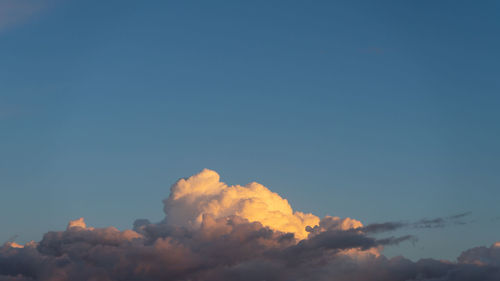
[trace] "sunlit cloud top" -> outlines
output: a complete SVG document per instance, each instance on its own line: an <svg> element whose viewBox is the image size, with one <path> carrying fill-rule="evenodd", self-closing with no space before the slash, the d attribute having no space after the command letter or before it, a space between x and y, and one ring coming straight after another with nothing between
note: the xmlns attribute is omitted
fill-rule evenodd
<svg viewBox="0 0 500 281"><path fill-rule="evenodd" d="M168 199L164 200L167 224L195 227L199 227L202 222L204 215L210 215L217 219L234 215L244 218L251 222L258 222L265 226L277 231L293 233L299 240L308 237L307 227L313 227L319 224L320 218L312 214L293 210L288 201L259 183L253 182L244 186L237 185L229 186L220 181L220 176L214 171L206 169L199 173L186 179L182 179L172 186L171 194ZM342 229L361 227L363 223L346 217L338 226Z"/></svg>
<svg viewBox="0 0 500 281"><path fill-rule="evenodd" d="M222 182L215 171L205 169L196 175L177 181L171 188L170 196L164 200L165 219L158 223L152 223L145 219L136 220L133 228L121 231L114 227L99 228L89 227L83 218L72 220L64 231L51 231L45 234L42 240L22 245L12 241L4 244L0 249L0 280L23 281L137 280L141 281L164 280L196 280L200 281L231 280L311 280L324 281L333 279L355 281L404 281L409 280L432 281L453 281L500 280L500 241L488 247L477 247L464 251L458 258L458 262L429 259L413 262L403 257L387 258L379 252L385 246L394 246L413 239L411 235L397 237L385 235L395 229L413 226L418 227L444 227L446 223L464 217L466 213L449 217L408 223L388 222L363 226L360 221L327 216L321 219L314 215L293 211L287 200L258 183L229 186Z"/></svg>

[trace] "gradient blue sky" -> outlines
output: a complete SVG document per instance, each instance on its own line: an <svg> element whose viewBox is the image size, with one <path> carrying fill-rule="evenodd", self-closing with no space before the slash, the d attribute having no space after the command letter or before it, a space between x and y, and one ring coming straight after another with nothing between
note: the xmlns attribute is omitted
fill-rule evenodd
<svg viewBox="0 0 500 281"><path fill-rule="evenodd" d="M137 217L158 221L164 217L161 200L168 196L171 183L207 168L217 170L227 184L243 184L256 180L289 200L294 209L322 215L350 216L366 223L440 217L471 211L466 224L431 230L403 230L418 236L420 241L388 249L388 256L455 258L462 250L499 241L500 229L500 93L500 1L62 1L0 0L0 87L0 243L17 234L17 241L39 240L45 231L64 228L69 220L84 216L89 225L129 228Z"/></svg>

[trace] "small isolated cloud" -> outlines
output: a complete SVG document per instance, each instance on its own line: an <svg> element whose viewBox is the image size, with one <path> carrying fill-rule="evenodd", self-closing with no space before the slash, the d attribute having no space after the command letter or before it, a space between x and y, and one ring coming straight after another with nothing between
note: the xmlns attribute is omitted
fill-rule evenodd
<svg viewBox="0 0 500 281"><path fill-rule="evenodd" d="M445 281L500 280L500 243L487 247L478 247L463 252L456 262L427 259L414 262L403 257L387 258L379 253L382 248L413 240L412 236L392 237L372 237L373 232L380 235L399 228L414 225L399 223L383 223L364 226L358 220L328 216L321 219L313 215L294 211L286 200L262 185L253 183L243 186L227 186L215 171L206 170L186 179L181 179L172 186L170 196L164 200L165 219L157 224L143 219L135 221L132 230L121 231L113 227L101 228L88 227L83 218L70 221L65 231L53 231L46 233L41 241L20 245L13 242L5 243L0 249L0 281L26 280L35 281L76 281L91 280L100 281L123 280L147 281L151 280L196 280L200 281L231 280L264 280L273 281L296 280L320 281L333 280L360 281L440 280ZM464 217L459 215L442 220L446 221Z"/></svg>

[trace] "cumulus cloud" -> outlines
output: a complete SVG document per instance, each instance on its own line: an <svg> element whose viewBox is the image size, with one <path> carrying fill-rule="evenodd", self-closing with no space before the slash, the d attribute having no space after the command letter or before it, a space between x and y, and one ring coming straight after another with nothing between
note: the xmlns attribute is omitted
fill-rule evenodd
<svg viewBox="0 0 500 281"><path fill-rule="evenodd" d="M500 242L497 242L489 247L476 247L463 252L459 257L458 260L463 263L474 264L484 266L500 266Z"/></svg>
<svg viewBox="0 0 500 281"><path fill-rule="evenodd" d="M167 216L166 223L172 225L177 225L195 228L200 227L204 215L210 215L216 218L226 217L233 215L241 217L251 222L259 222L263 225L277 231L293 233L299 240L308 237L307 227L317 226L320 222L320 218L312 214L293 211L288 201L259 183L253 182L244 186L237 185L229 186L220 181L220 175L214 171L206 169L198 174L186 179L181 179L172 186L170 195L164 202L164 210ZM362 226L361 222L349 218L343 219L335 218L339 221L335 225L341 229L348 229Z"/></svg>
<svg viewBox="0 0 500 281"><path fill-rule="evenodd" d="M286 200L260 184L253 183L243 186L229 186L221 182L218 174L214 171L206 170L189 178L180 180L172 186L170 196L164 200L165 220L159 223L152 223L144 219L135 222L132 230L121 231L113 227L101 228L88 227L82 218L70 222L66 230L46 232L41 241L20 245L10 241L0 248L0 281L7 280L73 281L86 280L102 281L121 280L197 280L201 281L224 280L340 280L355 281L382 280L386 281L407 280L500 280L500 243L489 247L479 247L465 251L456 262L440 261L429 259L413 262L402 257L389 259L379 253L381 248L414 239L410 236L396 237L371 237L372 233L383 234L405 225L401 223L386 223L363 226L359 221L350 218L326 217L321 219L313 215L294 211Z"/></svg>

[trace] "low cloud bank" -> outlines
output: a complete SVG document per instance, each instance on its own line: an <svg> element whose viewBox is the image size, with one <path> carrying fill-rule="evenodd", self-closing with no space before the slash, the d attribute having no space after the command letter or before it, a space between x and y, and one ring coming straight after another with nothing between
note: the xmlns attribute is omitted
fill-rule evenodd
<svg viewBox="0 0 500 281"><path fill-rule="evenodd" d="M467 214L462 214L442 219L424 220L414 223L386 223L363 226L361 222L350 218L326 217L322 219L310 214L293 211L287 201L258 183L251 183L245 186L228 186L221 182L218 174L210 170L205 170L189 178L180 180L172 186L170 197L164 200L165 220L159 223L152 223L144 219L135 221L133 230L120 231L114 227L102 228L88 227L83 218L70 222L66 230L47 232L40 242L31 242L25 245L9 242L0 247L0 281L15 280L67 281L92 280L96 281L127 280L204 280L344 280L348 281L381 280L387 281L406 280L496 280L500 280L500 242L489 247L478 247L463 252L456 262L441 261L430 259L413 262L403 257L387 258L379 253L383 247L415 239L411 236L374 238L373 233L383 234L401 227L438 227L462 218Z"/></svg>

